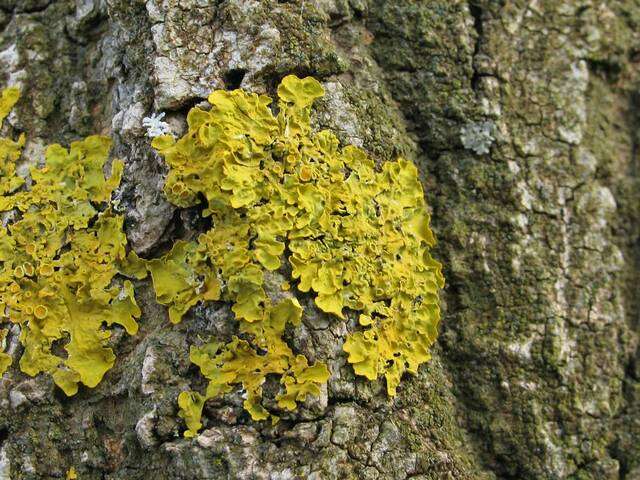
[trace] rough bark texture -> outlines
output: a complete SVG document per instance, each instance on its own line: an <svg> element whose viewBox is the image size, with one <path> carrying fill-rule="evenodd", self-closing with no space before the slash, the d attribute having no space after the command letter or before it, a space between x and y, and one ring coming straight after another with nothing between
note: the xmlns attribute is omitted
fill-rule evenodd
<svg viewBox="0 0 640 480"><path fill-rule="evenodd" d="M382 383L356 380L341 351L346 325L314 313L306 316L295 347L328 361L333 373L325 397L309 404L273 427L251 421L243 411L239 394L206 406L204 432L194 440L180 438L184 427L177 415L177 393L202 381L188 359L188 346L200 335L223 331L231 318L228 308L198 307L178 326L171 326L148 281L137 283L137 295L144 312L137 336L113 335L117 363L97 388L66 398L46 375L31 379L13 367L0 384L0 479L63 478L72 465L82 479L529 479L640 479L640 357L638 352L640 259L640 183L638 179L640 4L635 0L472 0L47 0L0 0L0 82L21 85L24 99L10 119L14 130L29 132L27 157L36 158L46 142L68 142L91 133L111 134L115 142L114 154L127 163L119 198L132 248L147 258L161 255L176 238L186 238L198 230L199 211L179 211L163 199L164 163L150 148L140 121L154 111L166 111L176 131L184 128L185 112L215 88L242 88L270 95L285 74L314 75L328 91L316 110L316 126L333 128L344 142L360 145L381 161L405 155L420 165L439 243L435 256L444 263L447 282L440 339L432 361L402 383L396 399L387 398ZM476 155L460 143L461 127L488 119L495 124L495 140L489 155Z"/></svg>

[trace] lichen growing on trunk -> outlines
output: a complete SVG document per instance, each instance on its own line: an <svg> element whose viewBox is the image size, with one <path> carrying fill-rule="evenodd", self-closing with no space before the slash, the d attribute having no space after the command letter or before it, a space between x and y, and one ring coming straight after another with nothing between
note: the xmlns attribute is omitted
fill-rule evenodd
<svg viewBox="0 0 640 480"><path fill-rule="evenodd" d="M160 110L175 136L183 136L188 109L202 103L213 89L240 89L274 97L280 80L290 73L318 78L326 94L314 104L313 131L331 129L343 145L356 145L378 161L404 157L416 163L433 212L432 227L439 241L432 254L443 263L448 286L440 292L443 322L429 362L403 379L395 397L388 397L383 382L357 376L342 347L348 334L362 328L346 308L345 319L321 311L315 303L316 291L293 291L304 311L298 326L285 329L286 344L312 361L324 360L331 374L318 397L310 397L293 411L280 411L274 399L281 386L276 375L263 385L263 406L281 417L277 424L253 421L244 409L242 393L232 391L205 403L200 434L187 440L176 400L182 391L206 392L206 380L189 358L190 345L203 346L209 336L228 343L238 331L229 302L208 301L189 309L182 322L170 326L166 307L158 305L150 279L132 281L142 313L135 337L114 324L109 342L118 359L99 384L70 398L60 394L50 375L27 376L17 366L22 349L15 326L8 332L4 346L14 362L0 381L0 474L15 480L63 479L72 466L80 479L257 479L282 478L390 480L483 479L632 479L640 476L640 352L638 348L640 201L638 169L639 6L636 0L593 1L385 0L143 0L2 0L0 7L0 85L19 85L25 98L4 122L14 139L26 131L23 159L43 158L43 147L99 133L113 137L113 155L126 163L113 212L125 216L124 227L133 249L146 260L162 258L179 239L189 243L211 227L200 206L177 208L162 193L167 163L150 148L143 119ZM492 122L490 152L478 154L464 146L464 126ZM265 274L265 293L278 301L293 294L279 288L291 275L278 269Z"/></svg>
<svg viewBox="0 0 640 480"><path fill-rule="evenodd" d="M120 182L123 166L121 161L113 161L110 179L104 178L103 169L112 142L107 137L91 136L82 141L72 143L69 151L56 144L47 147L43 167L31 167L28 184L15 167L26 139L22 134L17 142L4 138L0 139L0 166L2 173L0 188L0 210L7 218L7 224L0 227L0 306L4 322L21 326L20 341L24 349L20 359L20 369L32 377L42 372L51 374L55 382L69 396L78 392L78 382L94 388L114 364L115 356L107 344L110 334L102 325L121 324L129 334L135 334L138 328L135 320L140 314L130 281L114 282L120 265L126 263L126 238L122 228L123 218L112 213L108 207L102 213L94 206L108 204L113 190ZM18 89L12 88L3 91L0 103L0 125L19 97ZM11 362L4 352L1 358L2 373ZM65 355L57 354L55 346L58 342L64 349ZM7 330L2 330L3 340Z"/></svg>
<svg viewBox="0 0 640 480"><path fill-rule="evenodd" d="M360 329L349 336L343 346L356 373L372 380L385 376L389 395L394 395L404 372L416 373L419 366L430 358L429 349L436 337L439 318L438 291L444 284L440 265L428 253L435 243L416 166L402 158L377 167L362 149L351 146L342 147L329 129L314 133L310 127L311 106L325 93L318 80L289 75L278 86L278 115L268 109L272 99L238 90L213 92L209 97L211 111L194 108L187 114L188 130L177 142L171 135L158 136L152 143L171 166L164 189L171 202L185 208L205 202L204 215L211 217L212 227L194 242L177 244L167 256L148 262L159 301L170 306L170 318L176 323L198 300L231 300L240 331L249 341L234 337L226 346L216 342L191 350L191 358L209 380L206 395L184 391L180 396L181 414L189 424L188 437L198 432L204 401L230 391L232 384L241 384L247 395L243 404L254 420L278 419L261 405L262 387L268 374L279 374L283 391L276 396L279 409L292 410L310 394L317 395L330 374L324 364L309 365L304 355L296 355L282 339L287 324L299 326L302 309L295 298L273 303L264 288L264 272L281 269L283 256L289 261L290 279L283 288L314 293L317 308L344 320L346 310L356 313Z"/></svg>

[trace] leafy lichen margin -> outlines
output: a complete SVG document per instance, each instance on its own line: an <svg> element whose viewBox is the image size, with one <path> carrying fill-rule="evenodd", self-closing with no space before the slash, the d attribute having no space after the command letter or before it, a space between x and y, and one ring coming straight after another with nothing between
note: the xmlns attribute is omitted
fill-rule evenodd
<svg viewBox="0 0 640 480"><path fill-rule="evenodd" d="M141 314L134 297L132 282L114 277L127 266L126 238L122 229L123 219L107 208L112 192L119 184L124 164L118 160L113 161L110 178L105 178L103 170L111 145L110 139L103 136L90 136L81 141L73 142L68 150L57 144L47 146L44 165L31 167L28 181L17 173L17 165L26 139L23 133L17 141L0 137L0 209L4 220L0 230L0 322L20 325L20 341L24 349L19 362L22 371L32 376L45 372L52 375L54 381L68 396L78 392L78 383L94 388L114 363L115 355L107 343L110 336L109 325L119 324L130 334L135 334L138 327L136 320ZM0 125L18 100L19 92L16 87L3 90L0 102ZM3 352L0 356L0 374L10 366L12 357ZM1 329L0 335L4 341L8 329Z"/></svg>
<svg viewBox="0 0 640 480"><path fill-rule="evenodd" d="M364 151L351 145L342 148L332 131L313 132L310 125L311 106L324 92L318 80L289 75L278 86L277 116L270 109L272 98L239 90L213 92L208 99L212 109L191 108L187 118L188 131L176 141L170 134L155 138L152 144L171 167L163 190L170 201L179 207L190 207L205 201L204 215L211 217L213 227L191 242L178 242L166 256L148 263L159 301L169 307L171 321L178 322L190 307L203 300L231 301L240 333L227 344L214 342L192 348L190 357L209 381L206 393L184 392L179 396L180 414L188 425L184 436L194 436L201 427L200 419L204 402L241 384L246 392L245 407L254 419L278 419L262 406L262 385L269 374L279 374L283 388L277 398L280 409L292 410L310 394L318 394L330 373L322 362L310 366L304 356L295 354L281 337L286 324L299 325L303 310L293 296L274 305L264 288L264 271L280 270L284 256L291 266L291 280L299 292L315 292L315 304L323 311L343 319L350 314L358 317L358 330L349 335L343 347L356 373L372 380L384 375L389 395L394 395L404 371L413 372L430 357L429 350L436 338L439 319L438 291L444 284L440 265L429 253L435 242L418 172L413 163L401 158L378 167Z"/></svg>

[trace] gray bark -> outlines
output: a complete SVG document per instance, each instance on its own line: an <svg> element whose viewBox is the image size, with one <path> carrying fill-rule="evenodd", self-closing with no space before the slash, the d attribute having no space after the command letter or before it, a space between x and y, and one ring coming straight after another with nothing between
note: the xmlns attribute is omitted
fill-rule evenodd
<svg viewBox="0 0 640 480"><path fill-rule="evenodd" d="M359 145L381 161L403 155L419 163L439 243L434 255L446 266L441 333L432 361L402 381L397 398L387 398L383 383L357 380L339 350L345 332L336 324L319 331L306 319L297 346L325 354L333 371L325 397L272 427L248 420L238 395L207 404L203 434L184 440L176 402L177 393L202 381L188 359L188 347L199 334L223 328L229 311L198 307L178 326L170 325L147 280L137 282L136 293L144 313L137 336L113 335L116 364L99 386L67 399L46 375L31 379L13 367L0 384L0 479L63 478L72 465L83 479L410 479L640 479L640 424L639 285L640 185L638 178L638 53L640 49L640 4L634 0L476 0L469 3L453 0L0 0L0 71L2 85L19 83L24 96L11 120L15 130L28 132L27 157L37 158L44 144L70 141L95 132L114 137L114 155L125 160L126 172L119 194L132 248L147 258L161 255L173 241L198 229L198 212L173 208L161 194L165 165L150 147L140 120L155 111L165 111L175 130L183 129L186 112L215 88L241 88L270 95L285 74L314 75L328 92L315 111L316 126L334 128L343 142ZM489 121L495 138L489 153L479 155L460 141L463 127Z"/></svg>

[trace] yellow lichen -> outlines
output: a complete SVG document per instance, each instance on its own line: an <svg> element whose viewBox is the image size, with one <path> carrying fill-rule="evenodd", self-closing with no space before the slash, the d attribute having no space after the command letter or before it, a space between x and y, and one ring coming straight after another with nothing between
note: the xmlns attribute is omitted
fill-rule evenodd
<svg viewBox="0 0 640 480"><path fill-rule="evenodd" d="M103 170L112 143L107 137L93 136L71 144L69 151L56 143L46 149L44 166L30 168L30 181L25 189L25 179L17 175L15 166L25 139L22 135L17 143L7 139L0 139L0 211L7 213L8 225L0 227L0 302L3 321L21 325L20 340L24 348L19 364L22 371L32 376L42 372L51 374L56 384L68 395L76 394L79 382L94 388L113 365L115 357L107 343L110 336L109 325L119 324L130 334L136 333L140 311L135 301L131 282L117 280L118 266L127 264L126 238L122 230L123 217L115 215L107 208L101 211L120 181L123 165L121 161L113 161L110 178L105 178ZM4 118L18 98L17 89L4 90L0 104L0 118ZM57 353L57 345L65 350L64 354Z"/></svg>
<svg viewBox="0 0 640 480"><path fill-rule="evenodd" d="M12 358L9 354L4 352L5 351L0 351L0 376L2 376L10 366L12 363ZM5 341L8 331L7 329L0 329L0 347L4 350L5 345Z"/></svg>
<svg viewBox="0 0 640 480"><path fill-rule="evenodd" d="M25 143L25 137L23 133L16 142L8 138L0 138L0 195L4 195L17 189L24 183L24 179L15 175L16 162L20 156L23 147ZM19 90L14 87L3 90L0 96L0 127L8 115L19 98Z"/></svg>
<svg viewBox="0 0 640 480"><path fill-rule="evenodd" d="M286 325L299 326L302 314L302 308L297 300L288 298L269 309L268 314L259 322L245 322L241 324L241 332L250 335L253 340L253 345L236 337L227 346L211 343L201 348L194 347L191 352L191 361L200 367L203 374L209 381L206 398L215 397L230 390L230 384L241 383L246 393L245 407L256 420L268 418L268 413L260 404L262 393L261 385L268 374L279 374L285 390L275 398L282 409L295 410L296 401L304 401L307 394L316 395L320 393L319 385L328 380L329 372L324 364L317 364L310 367L305 356L294 354L282 338ZM265 353L257 353L256 347Z"/></svg>
<svg viewBox="0 0 640 480"><path fill-rule="evenodd" d="M284 390L275 397L279 407L286 410L296 409L296 402L304 401L307 395L319 395L320 385L326 382L330 374L325 364L320 363L310 366L304 355L295 355L283 339L282 335L287 324L295 326L300 323L302 308L296 299L285 299L269 310L268 316L258 322L244 323L241 328L243 333L250 334L254 340L252 344L237 337L227 344L212 342L199 347L191 347L190 360L200 367L202 373L209 381L205 396L195 392L182 392L178 400L181 411L180 416L185 419L188 429L184 435L188 437L195 435L201 426L200 418L205 399L213 398L230 391L233 384L241 384L245 393L244 406L254 420L263 420L269 418L270 414L261 404L262 386L268 374L278 374ZM264 353L258 353L257 347Z"/></svg>
<svg viewBox="0 0 640 480"><path fill-rule="evenodd" d="M172 321L179 321L188 308L203 299L231 300L241 335L225 345L215 342L191 349L191 359L210 381L206 394L183 392L178 400L188 427L187 436L193 436L201 426L200 417L205 400L229 392L234 384L241 384L246 392L245 407L256 420L270 416L261 403L261 386L268 374L278 374L283 388L277 398L279 408L291 410L308 395L317 395L330 374L324 364L308 365L306 357L295 354L281 337L286 324L299 325L303 309L291 298L274 305L264 289L264 272L280 269L285 256L291 267L291 289L315 293L315 303L321 310L341 318L359 314L359 328L347 338L344 348L356 373L371 379L385 376L389 395L394 395L403 371L413 372L429 358L429 348L436 338L439 319L438 290L444 285L440 266L428 253L434 242L416 166L402 158L379 167L361 150L352 146L341 148L335 134L326 130L315 133L310 128L311 105L325 92L316 79L287 76L278 87L278 114L274 116L269 106L272 99L238 90L213 92L209 97L211 111L194 108L188 113L188 132L176 141L170 136L159 136L152 142L171 168L163 190L171 202L184 208L206 201L205 215L211 216L213 227L189 244L178 244L166 257L152 262L150 267L160 302L169 305Z"/></svg>
<svg viewBox="0 0 640 480"><path fill-rule="evenodd" d="M178 323L187 310L201 300L218 300L220 296L220 285L216 277L209 278L212 270L206 266L204 255L197 253L197 244L178 241L169 253L162 258L149 261L147 266L151 273L158 301L162 304L169 306L169 318L174 323Z"/></svg>

